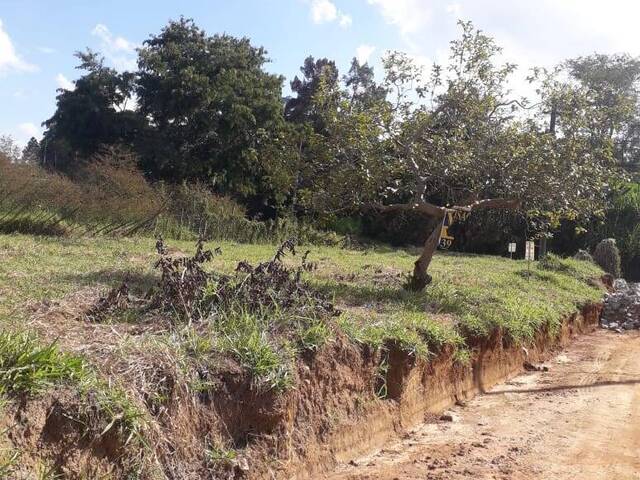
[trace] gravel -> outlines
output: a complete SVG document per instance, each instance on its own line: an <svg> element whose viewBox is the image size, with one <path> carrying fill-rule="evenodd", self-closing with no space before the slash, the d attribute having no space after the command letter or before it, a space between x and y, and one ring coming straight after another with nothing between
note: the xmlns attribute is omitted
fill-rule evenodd
<svg viewBox="0 0 640 480"><path fill-rule="evenodd" d="M604 300L604 308L600 320L602 328L618 331L636 329L640 329L640 284L634 283L628 283L624 280L618 278L614 283L614 292L607 294Z"/></svg>

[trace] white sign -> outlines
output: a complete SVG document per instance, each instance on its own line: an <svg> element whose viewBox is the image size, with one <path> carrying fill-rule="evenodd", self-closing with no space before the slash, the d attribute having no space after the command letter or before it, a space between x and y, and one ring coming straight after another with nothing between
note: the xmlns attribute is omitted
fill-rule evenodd
<svg viewBox="0 0 640 480"><path fill-rule="evenodd" d="M511 253L515 253L516 251L516 243L509 243L508 248L508 252Z"/></svg>
<svg viewBox="0 0 640 480"><path fill-rule="evenodd" d="M525 255L525 259L531 261L535 260L535 243L532 241L528 241L526 242Z"/></svg>

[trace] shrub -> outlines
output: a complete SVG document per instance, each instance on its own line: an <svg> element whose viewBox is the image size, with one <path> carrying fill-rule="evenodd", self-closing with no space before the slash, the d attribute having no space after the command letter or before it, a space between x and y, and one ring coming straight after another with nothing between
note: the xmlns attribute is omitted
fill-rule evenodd
<svg viewBox="0 0 640 480"><path fill-rule="evenodd" d="M596 263L606 272L618 279L621 275L621 260L619 251L615 239L611 238L602 240L596 247L593 256Z"/></svg>
<svg viewBox="0 0 640 480"><path fill-rule="evenodd" d="M538 268L543 270L559 272L572 273L574 269L569 265L561 258L556 255L549 253L538 261Z"/></svg>
<svg viewBox="0 0 640 480"><path fill-rule="evenodd" d="M111 148L95 156L84 169L74 174L73 178L48 171L37 166L20 164L1 164L0 187L0 231L42 234L131 234L148 227L163 207L162 199L146 181L144 177L134 166L134 159L124 150Z"/></svg>
<svg viewBox="0 0 640 480"><path fill-rule="evenodd" d="M188 239L198 237L207 240L218 239L216 240L228 239L235 240L248 239L255 235L256 226L246 218L246 212L243 207L228 197L213 194L207 186L201 182L189 183L184 182L178 185L159 184L157 188L159 193L164 197L167 208L164 216L156 222L156 233L175 238L176 232L181 238Z"/></svg>

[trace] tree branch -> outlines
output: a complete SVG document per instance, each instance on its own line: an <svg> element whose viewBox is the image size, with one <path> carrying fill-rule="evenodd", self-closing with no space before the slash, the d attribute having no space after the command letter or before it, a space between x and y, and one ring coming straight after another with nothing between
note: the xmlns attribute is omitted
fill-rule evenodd
<svg viewBox="0 0 640 480"><path fill-rule="evenodd" d="M514 210L519 208L521 205L521 201L516 199L493 198L495 199L489 199L479 200L465 206L454 206L450 208L454 210L459 210L469 212L480 209L490 208L497 209L510 209Z"/></svg>
<svg viewBox="0 0 640 480"><path fill-rule="evenodd" d="M381 212L385 212L418 211L426 214L430 216L440 217L444 215L446 211L446 207L441 207L425 202L415 202L411 203L386 205L384 205L377 203L371 204L370 207Z"/></svg>

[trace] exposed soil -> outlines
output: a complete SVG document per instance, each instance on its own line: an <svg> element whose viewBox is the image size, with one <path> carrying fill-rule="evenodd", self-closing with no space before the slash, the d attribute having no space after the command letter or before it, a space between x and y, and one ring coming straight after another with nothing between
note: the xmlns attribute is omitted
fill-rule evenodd
<svg viewBox="0 0 640 480"><path fill-rule="evenodd" d="M213 388L197 393L188 388L190 378L177 366L173 352L152 341L162 326L142 324L98 324L86 321L83 314L97 294L89 289L56 303L35 309L30 325L48 339L57 339L63 349L87 356L105 377L118 379L136 404L149 412L145 436L151 448L145 453L149 467L138 478L198 479L203 478L292 479L319 478L336 468L387 444L382 454L364 459L336 474L332 479L427 478L512 478L525 455L550 455L533 453L538 442L555 453L559 439L546 440L541 431L566 435L562 442L577 436L563 426L562 408L567 408L567 421L589 410L589 401L571 402L571 392L581 399L582 386L598 381L597 371L590 367L588 355L616 342L618 337L590 337L582 355L572 354L565 363L553 364L550 372L529 374L524 384L508 385L507 390L522 389L533 392L495 394L496 390L455 413L463 419L459 422L423 424L455 403L462 403L520 372L525 362L539 363L578 334L592 331L600 318L601 304L590 304L564 319L562 328L554 335L541 331L527 350L511 343L499 332L472 345L470 364L460 364L447 348L430 361L420 360L392 344L388 345L386 376L380 376L381 353L338 336L317 354L304 355L295 372L296 388L283 395L258 394L251 389L251 378L232 362L223 362L205 375ZM122 451L112 439L86 442L73 417L75 398L49 394L36 403L43 415L23 414L25 405L9 412L4 422L9 429L19 424L21 430L9 439L32 464L44 459L67 478L88 478L113 472L116 478L126 478L131 451ZM232 446L238 453L238 460L222 471L205 457L209 441ZM389 393L383 400L376 395L381 380ZM575 364L577 378L571 377L568 369ZM522 471L531 474L531 464L523 464ZM65 432L62 437L49 435L50 431ZM596 434L617 435L617 430L605 431ZM634 379L640 377L637 361ZM577 374L588 371L585 381ZM621 412L613 403L610 411ZM601 394L608 399L608 388ZM636 398L636 416L640 404ZM22 443L22 437L33 439Z"/></svg>
<svg viewBox="0 0 640 480"><path fill-rule="evenodd" d="M451 409L449 421L432 419L407 433L402 439L388 444L381 450L369 456L353 459L325 478L332 480L497 479L578 479L583 480L606 479L640 479L640 334L636 332L621 335L600 330L578 338L564 351L547 362L548 371L530 371L497 386L467 403L463 402Z"/></svg>

